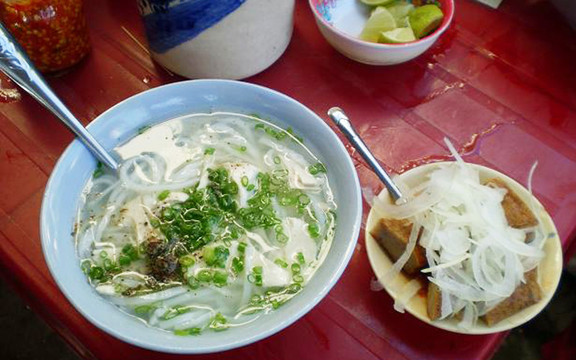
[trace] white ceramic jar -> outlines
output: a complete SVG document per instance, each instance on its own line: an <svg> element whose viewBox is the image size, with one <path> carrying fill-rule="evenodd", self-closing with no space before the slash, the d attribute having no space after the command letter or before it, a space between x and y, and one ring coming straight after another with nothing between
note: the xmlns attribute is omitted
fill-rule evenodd
<svg viewBox="0 0 576 360"><path fill-rule="evenodd" d="M261 72L275 62L287 48L293 32L293 24L294 0L139 0L140 11L142 15L152 56L158 63L175 73L190 78L215 78L242 79Z"/></svg>

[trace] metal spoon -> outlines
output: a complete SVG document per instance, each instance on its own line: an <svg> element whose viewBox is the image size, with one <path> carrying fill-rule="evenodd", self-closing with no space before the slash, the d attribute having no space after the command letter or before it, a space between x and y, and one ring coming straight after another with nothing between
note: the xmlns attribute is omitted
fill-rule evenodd
<svg viewBox="0 0 576 360"><path fill-rule="evenodd" d="M401 192L389 175L380 165L372 153L364 142L360 137L354 128L349 119L342 109L334 107L328 110L328 115L336 125L365 160L384 184L391 196L397 204L405 201Z"/></svg>
<svg viewBox="0 0 576 360"><path fill-rule="evenodd" d="M9 77L61 120L80 140L102 163L114 170L118 169L118 162L102 146L74 116L53 91L49 86L30 60L24 51L4 26L0 22L0 69Z"/></svg>

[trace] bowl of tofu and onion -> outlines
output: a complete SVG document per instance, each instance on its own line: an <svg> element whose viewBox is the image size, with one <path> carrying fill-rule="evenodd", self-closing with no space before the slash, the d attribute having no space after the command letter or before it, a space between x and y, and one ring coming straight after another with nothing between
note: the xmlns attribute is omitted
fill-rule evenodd
<svg viewBox="0 0 576 360"><path fill-rule="evenodd" d="M538 314L549 302L557 287L562 269L562 250L557 231L549 214L532 193L510 177L487 167L463 162L457 154L453 153L458 161L433 163L417 167L397 176L395 180L410 200L404 205L394 205L385 189L373 200L366 226L366 243L369 259L377 279L372 290L385 289L395 301L394 308L401 312L407 311L428 324L453 332L468 334L484 334L504 331L523 324ZM530 173L528 183L529 189L534 168Z"/></svg>

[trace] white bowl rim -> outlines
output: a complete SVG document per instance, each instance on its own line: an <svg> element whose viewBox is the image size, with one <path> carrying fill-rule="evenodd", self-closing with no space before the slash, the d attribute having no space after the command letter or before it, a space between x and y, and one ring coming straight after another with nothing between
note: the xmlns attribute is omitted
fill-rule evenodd
<svg viewBox="0 0 576 360"><path fill-rule="evenodd" d="M358 210L353 221L348 242L337 266L320 289L315 289L316 295L296 312L287 315L284 321L278 323L267 330L241 340L225 343L211 347L185 347L153 346L141 339L120 332L103 324L96 318L68 291L62 278L56 276L56 264L52 262L49 255L47 222L48 216L47 199L52 192L61 164L78 146L83 146L78 139L74 139L66 148L55 164L44 191L40 214L40 234L43 256L52 277L65 297L80 314L91 323L101 330L127 343L143 348L160 352L182 354L206 354L230 350L251 344L275 334L296 322L316 306L336 284L349 263L354 252L361 228L362 214L362 200L359 179L350 155L343 157L347 168L353 171L352 175L354 182L351 186L355 200L355 205ZM131 96L114 105L95 118L86 128L89 129L96 126L119 107L145 94L162 91L169 87L187 86L191 84L221 84L235 86L242 86L258 91L264 91L282 99L306 112L313 118L317 118L320 126L329 130L336 146L348 154L344 145L333 130L313 111L295 99L278 91L263 86L236 80L212 79L202 79L198 80L185 80L156 87Z"/></svg>
<svg viewBox="0 0 576 360"><path fill-rule="evenodd" d="M324 19L324 17L319 14L317 9L311 2L315 0L308 0L309 6L317 21L321 22L325 27L337 35L360 45L371 47L378 49L391 49L412 48L416 48L422 44L430 41L434 41L448 29L453 19L455 11L455 0L445 0L451 4L449 15L447 20L443 21L442 25L432 33L420 39L411 42L394 44L376 43L362 40L346 33L337 28Z"/></svg>

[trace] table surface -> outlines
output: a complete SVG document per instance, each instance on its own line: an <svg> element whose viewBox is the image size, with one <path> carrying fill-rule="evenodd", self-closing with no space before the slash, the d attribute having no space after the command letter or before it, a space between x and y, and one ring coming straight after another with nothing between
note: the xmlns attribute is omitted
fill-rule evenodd
<svg viewBox="0 0 576 360"><path fill-rule="evenodd" d="M326 110L335 105L343 107L382 163L396 172L420 159L448 154L442 141L446 135L460 148L477 138L466 150L466 159L504 172L524 183L533 161L539 163L533 184L534 190L556 222L566 255L575 251L576 204L576 33L568 27L558 12L546 1L506 0L498 11L469 0L456 1L456 14L452 26L432 48L416 60L398 66L376 67L356 63L340 55L325 42L318 30L306 0L297 0L293 41L282 58L265 72L246 80L278 90L295 98L325 118ZM21 99L0 104L0 270L41 316L84 358L117 359L172 358L177 356L155 353L128 345L98 330L73 309L56 286L43 260L39 234L39 213L44 187L58 157L73 138L57 120L27 95L21 94ZM329 295L312 311L287 329L263 341L234 351L197 357L208 359L230 358L239 359L489 359L506 334L471 336L454 334L426 325L410 315L394 312L390 298L385 292L370 292L369 285L373 274L368 262L362 234L347 270ZM85 125L115 103L140 92L167 83L181 80L154 64L138 42L145 42L135 0L92 0L85 3L93 50L89 57L71 72L49 82ZM363 186L374 186L377 178L356 159L358 172ZM14 95L13 84L1 77L0 100Z"/></svg>

